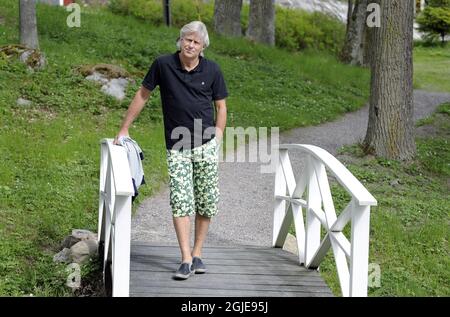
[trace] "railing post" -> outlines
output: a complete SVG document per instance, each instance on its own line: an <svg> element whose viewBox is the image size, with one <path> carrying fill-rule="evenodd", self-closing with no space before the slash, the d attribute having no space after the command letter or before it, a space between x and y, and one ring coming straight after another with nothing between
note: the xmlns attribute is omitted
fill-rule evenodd
<svg viewBox="0 0 450 317"><path fill-rule="evenodd" d="M103 139L101 144L100 178L98 228L99 253L103 261L103 278L107 291L111 291L110 286L107 282L112 281L112 296L129 297L130 265L131 214L131 197L134 192L131 175L129 168L126 150L122 147L113 145L111 139Z"/></svg>
<svg viewBox="0 0 450 317"><path fill-rule="evenodd" d="M116 199L114 215L115 214L114 236L113 253L113 288L112 293L113 297L129 297L130 266L130 249L131 227L131 197L127 196L118 196Z"/></svg>
<svg viewBox="0 0 450 317"><path fill-rule="evenodd" d="M353 204L351 234L351 250L350 273L350 297L367 297L368 279L368 270L369 248L370 222L370 206L360 206L356 204Z"/></svg>
<svg viewBox="0 0 450 317"><path fill-rule="evenodd" d="M309 174L308 191L307 207L306 216L306 235L305 258L305 262L307 266L313 258L320 245L320 236L321 224L319 219L315 215L312 209L321 209L321 198L316 173L314 170L313 159L310 155L308 155L307 162L308 176Z"/></svg>
<svg viewBox="0 0 450 317"><path fill-rule="evenodd" d="M105 216L105 188L107 168L108 156L107 144L101 144L100 165L99 195L98 216L98 232L97 230L98 238L99 251L99 256L102 257L104 253L105 229L105 224L104 220Z"/></svg>
<svg viewBox="0 0 450 317"><path fill-rule="evenodd" d="M279 200L275 198L274 206L273 223L273 228L272 247L282 247L284 242L278 241L278 237L280 233L280 229L281 229L286 212L286 200ZM274 198L278 195L286 195L286 182L284 176L281 160L279 160L276 169L275 175L274 194ZM288 150L280 150L277 155L281 155L281 152L284 151L286 152Z"/></svg>

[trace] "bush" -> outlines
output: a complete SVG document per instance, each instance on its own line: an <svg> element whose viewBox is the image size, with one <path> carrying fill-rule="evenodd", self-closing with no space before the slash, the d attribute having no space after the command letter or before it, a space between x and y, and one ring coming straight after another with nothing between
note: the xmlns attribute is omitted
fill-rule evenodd
<svg viewBox="0 0 450 317"><path fill-rule="evenodd" d="M276 46L284 48L293 51L308 49L326 50L337 53L343 42L345 35L345 25L333 17L320 13L309 13L304 11L284 8L277 6L276 11L275 28ZM213 25L214 6L212 1L208 3L198 0L172 0L171 7L172 25L178 28L191 21L196 20L203 21L207 27L212 31ZM161 25L164 23L163 18L162 0L111 0L110 7L113 12L128 15L132 15L155 25ZM248 27L249 5L244 5L241 12L241 22L244 35Z"/></svg>
<svg viewBox="0 0 450 317"><path fill-rule="evenodd" d="M432 41L438 36L440 36L443 44L445 41L445 36L450 33L450 0L434 0L429 3L429 6L426 7L422 13L418 16L416 20L419 25L419 30L429 34L427 34L428 39Z"/></svg>
<svg viewBox="0 0 450 317"><path fill-rule="evenodd" d="M276 42L277 46L293 50L300 50L308 48L331 51L337 53L342 45L345 37L345 25L338 20L325 14L317 12L311 13L299 10L288 9L277 6L276 13Z"/></svg>
<svg viewBox="0 0 450 317"><path fill-rule="evenodd" d="M132 15L138 18L145 20L154 25L161 25L164 23L163 16L162 0L110 0L110 9L115 13L127 15ZM208 27L212 27L212 20L214 8L213 3L203 3L202 1L188 0L171 0L171 11L172 25L176 27L180 27L189 22L195 20L199 20L205 23Z"/></svg>

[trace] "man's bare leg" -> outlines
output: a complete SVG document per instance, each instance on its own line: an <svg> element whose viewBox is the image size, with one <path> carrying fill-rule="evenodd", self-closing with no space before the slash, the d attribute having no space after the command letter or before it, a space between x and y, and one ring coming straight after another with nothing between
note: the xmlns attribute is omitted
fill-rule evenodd
<svg viewBox="0 0 450 317"><path fill-rule="evenodd" d="M178 241L181 252L182 258L182 263L191 263L192 259L190 247L190 219L188 215L183 217L173 217L173 221Z"/></svg>
<svg viewBox="0 0 450 317"><path fill-rule="evenodd" d="M195 219L195 238L194 247L192 251L192 256L200 257L201 259L203 245L204 241L205 241L209 226L210 222L210 218L202 216L197 213Z"/></svg>

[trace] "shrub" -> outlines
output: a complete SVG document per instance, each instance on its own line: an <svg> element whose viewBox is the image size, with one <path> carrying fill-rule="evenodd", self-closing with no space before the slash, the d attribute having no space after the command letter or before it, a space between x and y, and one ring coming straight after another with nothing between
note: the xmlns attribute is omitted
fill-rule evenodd
<svg viewBox="0 0 450 317"><path fill-rule="evenodd" d="M333 17L318 12L310 13L303 11L277 7L276 12L276 42L277 46L285 48L289 50L300 50L308 48L331 51L337 53L342 45L345 35L345 25Z"/></svg>
<svg viewBox="0 0 450 317"><path fill-rule="evenodd" d="M212 27L213 9L214 11L213 3L203 3L202 1L190 0L171 0L171 11L172 25L176 27L180 27L189 22L195 20L199 20L205 23L208 27ZM164 23L163 16L162 0L110 0L110 9L115 13L127 15L132 15L136 17L147 21L152 24L161 25Z"/></svg>
<svg viewBox="0 0 450 317"><path fill-rule="evenodd" d="M345 25L333 17L318 12L314 13L309 13L301 10L289 9L276 6L275 30L276 46L293 51L308 49L326 50L337 53L343 42L345 35ZM171 7L172 25L175 27L180 27L189 22L195 20L202 20L211 31L213 27L213 21L214 7L213 2L205 3L200 0L172 0ZM110 7L113 12L127 15L131 15L147 21L152 24L157 25L163 24L163 9L161 0L111 0ZM244 35L248 26L249 5L244 5L241 12L241 22Z"/></svg>
<svg viewBox="0 0 450 317"><path fill-rule="evenodd" d="M438 36L440 36L443 44L445 41L445 36L450 33L450 0L435 0L430 2L428 6L424 10L417 18L416 20L419 25L419 30L428 33L427 36L429 40L432 40Z"/></svg>

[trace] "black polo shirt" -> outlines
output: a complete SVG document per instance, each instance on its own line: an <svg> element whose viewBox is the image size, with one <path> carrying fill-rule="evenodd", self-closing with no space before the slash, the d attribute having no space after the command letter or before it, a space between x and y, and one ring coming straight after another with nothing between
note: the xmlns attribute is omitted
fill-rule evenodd
<svg viewBox="0 0 450 317"><path fill-rule="evenodd" d="M225 82L221 70L217 64L200 56L199 63L196 68L188 72L183 68L177 52L173 54L158 57L151 66L142 83L145 88L152 91L159 85L163 112L166 145L167 149L177 148L190 149L206 143L214 137L215 133L209 133L215 126L213 100L225 99L228 95Z"/></svg>

